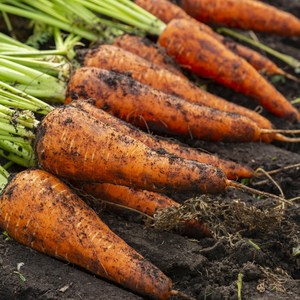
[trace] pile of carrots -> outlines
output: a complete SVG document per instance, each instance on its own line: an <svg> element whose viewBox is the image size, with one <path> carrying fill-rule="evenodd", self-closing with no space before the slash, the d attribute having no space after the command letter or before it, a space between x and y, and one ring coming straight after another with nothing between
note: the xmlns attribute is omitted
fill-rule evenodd
<svg viewBox="0 0 300 300"><path fill-rule="evenodd" d="M34 134L36 169L21 172L8 182L1 195L0 206L0 227L19 242L60 259L66 260L152 299L168 299L173 295L189 297L172 288L173 281L119 238L103 223L93 210L76 195L60 178L98 199L103 199L111 206L117 205L136 210L151 217L159 210L170 206L179 207L179 203L163 194L176 192L199 194L203 193L216 194L225 192L227 188L237 188L259 193L236 182L236 179L253 177L256 173L251 168L204 153L175 141L146 133L139 128L173 136L189 137L211 141L240 142L264 142L269 143L274 141L299 142L300 138L290 138L275 129L269 120L256 112L216 96L199 88L180 68L186 68L198 75L211 78L224 85L254 98L266 109L276 116L292 122L300 122L300 112L259 73L262 69L270 74L286 74L269 60L251 50L227 40L199 21L263 30L248 20L229 22L233 18L216 19L210 14L220 10L219 1L180 1L183 9L165 0L134 1L167 24L158 37L158 45L134 35L124 35L115 39L113 45L101 45L86 52L82 66L73 72L68 81L65 94L60 94L57 98L65 98L65 106L50 108ZM182 224L184 234L195 237L210 236L209 228L197 220L189 220ZM238 2L260 9L264 4L251 0L240 1L229 0L223 1L230 17ZM295 28L286 31L287 35L300 34L294 19ZM277 27L265 31L282 34ZM26 211L36 212L27 217ZM212 11L204 11L204 6Z"/></svg>

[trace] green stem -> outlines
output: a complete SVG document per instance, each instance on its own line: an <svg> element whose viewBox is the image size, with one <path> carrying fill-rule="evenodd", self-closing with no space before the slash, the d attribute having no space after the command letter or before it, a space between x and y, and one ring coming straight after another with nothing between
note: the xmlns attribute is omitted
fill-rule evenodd
<svg viewBox="0 0 300 300"><path fill-rule="evenodd" d="M218 28L217 32L226 34L245 42L258 48L264 51L269 54L270 54L284 62L292 67L296 70L300 70L300 61L290 56L277 51L261 43L236 32L227 28Z"/></svg>
<svg viewBox="0 0 300 300"><path fill-rule="evenodd" d="M0 168L0 195L1 195L4 189L8 182L9 174L1 165Z"/></svg>
<svg viewBox="0 0 300 300"><path fill-rule="evenodd" d="M23 158L10 152L5 151L1 149L0 150L0 156L1 156L19 165L27 168L36 166L37 165L35 159L33 158L29 159L31 160L25 159Z"/></svg>

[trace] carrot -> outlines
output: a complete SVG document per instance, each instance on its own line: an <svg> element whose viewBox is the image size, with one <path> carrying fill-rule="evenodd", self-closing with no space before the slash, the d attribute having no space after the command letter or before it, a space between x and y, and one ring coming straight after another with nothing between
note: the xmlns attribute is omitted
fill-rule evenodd
<svg viewBox="0 0 300 300"><path fill-rule="evenodd" d="M87 183L82 185L78 183L77 185L80 185L80 189L85 193L92 196L91 200L94 205L99 206L99 201L101 205L101 200L112 203L141 212L151 217L152 217L160 210L170 207L178 208L181 205L165 195L145 190L138 190L128 187L106 183L97 183L91 184ZM181 233L190 237L197 238L202 238L205 236L212 236L206 225L200 223L196 220L190 220L181 224L177 230ZM109 203L105 203L110 207Z"/></svg>
<svg viewBox="0 0 300 300"><path fill-rule="evenodd" d="M94 100L96 106L110 113L139 127L152 129L155 131L177 135L186 136L213 141L247 142L254 141L260 141L269 142L280 137L270 131L259 128L256 123L246 117L233 113L228 113L205 106L197 105L186 101L180 98L169 95L138 82L125 75L97 68L80 68L72 75L67 88L66 99L66 103L78 99L85 99L90 98Z"/></svg>
<svg viewBox="0 0 300 300"><path fill-rule="evenodd" d="M122 73L129 74L133 79L162 91L182 98L190 102L211 107L224 111L237 113L248 117L257 123L262 128L272 128L271 124L267 119L255 112L244 107L234 104L201 89L189 81L185 80L166 70L158 67L139 57L125 50L109 45L103 45L95 49L89 51L85 56L84 65L89 66L97 67Z"/></svg>
<svg viewBox="0 0 300 300"><path fill-rule="evenodd" d="M73 106L68 106L60 108L56 108L45 117L37 130L36 143L37 160L44 169L60 177L85 182L105 182L133 187L137 188L164 192L173 191L203 193L219 193L225 189L227 182L225 174L218 168L205 164L183 159L153 150L141 142L126 135L101 122L89 114Z"/></svg>
<svg viewBox="0 0 300 300"><path fill-rule="evenodd" d="M153 299L168 299L177 292L172 290L172 281L156 267L144 258L110 230L99 218L93 210L89 207L61 181L52 175L42 170L28 170L17 174L6 187L1 197L0 204L0 227L17 241L36 250L85 268L95 274L115 282L137 293Z"/></svg>
<svg viewBox="0 0 300 300"><path fill-rule="evenodd" d="M244 60L232 53L223 45L210 36L206 34L199 28L189 21L181 19L171 21L159 37L159 43L166 48L168 54L176 59L178 63L189 68L193 72L201 76L208 77L236 91L252 97L257 100L260 104L275 115L282 118L292 121L300 121L300 114L298 110L290 104L291 103L269 83L250 65Z"/></svg>
<svg viewBox="0 0 300 300"><path fill-rule="evenodd" d="M300 35L300 21L296 16L278 9L273 6L267 4L260 1L246 0L224 0L220 1L214 0L182 0L180 1L176 1L189 15L202 22L206 23L221 24L232 27L272 33L284 36L296 36Z"/></svg>
<svg viewBox="0 0 300 300"><path fill-rule="evenodd" d="M180 68L172 58L168 56L163 48L148 39L144 37L135 36L135 35L124 34L119 36L114 39L113 45L120 48L124 49L137 55L155 64L160 66L177 75L185 79L187 79L183 74Z"/></svg>
<svg viewBox="0 0 300 300"><path fill-rule="evenodd" d="M164 22L168 24L171 20L180 18L187 19L195 23L195 26L197 26L206 33L210 35L226 46L230 50L248 61L256 70L264 72L270 75L280 74L283 75L287 75L285 71L280 68L273 62L271 60L250 48L246 47L235 42L231 40L225 38L221 35L213 31L210 27L205 24L198 21L190 16L181 8L177 6L166 0L135 0L136 3L143 8Z"/></svg>
<svg viewBox="0 0 300 300"><path fill-rule="evenodd" d="M96 109L86 101L75 101L70 104L90 114L98 120L111 126L126 135L128 135L142 142L151 148L161 152L165 151L182 158L212 165L219 168L224 172L228 179L247 178L254 176L254 171L250 168L231 161L221 159L217 156L202 152L169 139L151 135L140 130L130 124L119 119L111 115L100 109Z"/></svg>

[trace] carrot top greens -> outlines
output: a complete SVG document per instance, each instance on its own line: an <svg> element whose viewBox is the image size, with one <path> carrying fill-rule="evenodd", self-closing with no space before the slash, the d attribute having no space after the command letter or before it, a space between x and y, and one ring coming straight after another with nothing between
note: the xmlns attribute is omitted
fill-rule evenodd
<svg viewBox="0 0 300 300"><path fill-rule="evenodd" d="M73 33L83 38L91 41L102 40L108 40L112 37L124 33L122 32L135 33L139 31L151 34L158 35L165 29L166 25L161 21L131 1L129 0L104 0L100 1L94 0L68 0L64 1L58 0L45 0L41 1L27 0L2 0L0 3L0 10L6 13L13 14L33 20L36 22L41 22L68 32Z"/></svg>

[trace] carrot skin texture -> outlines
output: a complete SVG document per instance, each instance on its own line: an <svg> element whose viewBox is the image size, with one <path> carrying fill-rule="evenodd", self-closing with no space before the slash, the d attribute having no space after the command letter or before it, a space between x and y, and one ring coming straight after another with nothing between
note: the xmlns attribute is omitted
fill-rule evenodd
<svg viewBox="0 0 300 300"><path fill-rule="evenodd" d="M286 36L300 36L300 20L292 14L280 10L275 7L259 1L245 0L181 0L179 2L182 8L190 15L201 22L214 24L218 24L250 30L266 32Z"/></svg>
<svg viewBox="0 0 300 300"><path fill-rule="evenodd" d="M179 97L193 103L207 106L224 111L236 113L243 115L251 119L257 123L260 128L271 129L272 127L271 123L265 118L254 111L230 102L201 89L191 82L183 79L168 71L145 60L134 54L122 49L109 45L103 45L88 52L85 57L84 61L84 65L88 67L98 67L102 69L110 70L130 75L133 79L169 94Z"/></svg>
<svg viewBox="0 0 300 300"><path fill-rule="evenodd" d="M221 35L215 32L207 25L198 21L187 14L183 9L176 5L166 0L135 0L136 4L137 4L164 22L168 24L171 20L181 18L189 20L195 23L195 26L199 26L204 32L210 35L226 46L230 50L248 61L256 70L264 72L271 75L280 74L284 75L286 73L281 69L273 62L269 59L258 52L250 48L246 47L231 40L226 39Z"/></svg>
<svg viewBox="0 0 300 300"><path fill-rule="evenodd" d="M250 65L244 60L234 54L223 45L204 32L188 20L180 19L175 19L170 22L159 38L159 43L166 48L168 54L176 59L178 63L189 68L193 72L201 76L210 78L236 91L249 96L255 99L264 107L278 117L284 118L290 121L300 121L300 114L298 110L290 104L291 103L268 82Z"/></svg>
<svg viewBox="0 0 300 300"><path fill-rule="evenodd" d="M138 190L128 187L106 183L99 183L91 184L87 183L80 186L84 192L93 197L93 204L97 205L99 201L103 200L134 209L152 217L158 211L168 207L175 207L177 208L181 205L165 195L145 190ZM211 237L211 233L206 225L201 223L196 220L190 220L181 224L177 230L181 233L193 238L202 238L205 236Z"/></svg>
<svg viewBox="0 0 300 300"><path fill-rule="evenodd" d="M165 192L178 191L184 192L188 191L198 193L219 193L225 190L227 183L226 175L219 169L209 165L183 159L153 150L141 142L123 134L93 117L87 113L71 106L67 106L60 108L56 108L45 117L38 129L36 141L36 152L40 166L46 170L60 177L85 182L105 182L149 190Z"/></svg>
<svg viewBox="0 0 300 300"><path fill-rule="evenodd" d="M259 141L263 138L268 140L270 136L262 136L260 128L251 120L243 116L232 113L228 113L207 107L193 104L184 100L151 88L136 81L125 75L97 68L89 68L78 68L71 77L68 86L66 96L66 103L78 99L94 99L96 106L118 117L139 127L152 129L153 131L176 135L186 136L213 141L237 141L242 142Z"/></svg>
<svg viewBox="0 0 300 300"><path fill-rule="evenodd" d="M147 60L148 61L168 70L169 71L187 80L187 79L183 74L180 69L180 68L172 58L168 56L163 48L144 37L145 38L133 35L125 34L115 38L113 44L115 46L121 48L137 55Z"/></svg>
<svg viewBox="0 0 300 300"><path fill-rule="evenodd" d="M166 299L170 298L171 280L158 269L129 246L109 229L100 219L92 209L56 177L42 170L26 170L16 175L14 179L9 183L1 197L0 206L0 227L5 230L17 241L36 250L66 261L73 263L86 269L95 274L113 281L135 292L149 297L153 299Z"/></svg>
<svg viewBox="0 0 300 300"><path fill-rule="evenodd" d="M254 176L254 170L249 167L230 161L221 159L217 156L202 152L177 142L151 135L142 131L128 123L113 116L100 109L95 109L91 101L87 102L88 101L74 101L69 105L73 105L90 114L98 120L111 126L126 135L128 135L144 143L149 147L158 151L166 151L169 153L185 159L198 161L197 162L209 164L221 169L224 172L228 179L249 178Z"/></svg>

